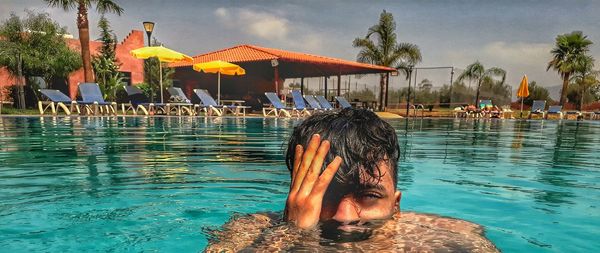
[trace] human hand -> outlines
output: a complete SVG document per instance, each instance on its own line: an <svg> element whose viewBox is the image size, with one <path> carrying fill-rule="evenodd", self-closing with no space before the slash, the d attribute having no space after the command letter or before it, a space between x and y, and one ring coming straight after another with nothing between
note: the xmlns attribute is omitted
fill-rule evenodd
<svg viewBox="0 0 600 253"><path fill-rule="evenodd" d="M337 156L326 168L322 173L320 173L326 156L330 148L330 142L326 140L322 141L319 135L315 134L311 138L305 152L300 144L295 147L295 152L292 176L292 182L286 204L285 217L287 221L294 224L298 227L304 229L308 229L312 228L318 223L321 210L323 197L331 181L342 163L341 157Z"/></svg>

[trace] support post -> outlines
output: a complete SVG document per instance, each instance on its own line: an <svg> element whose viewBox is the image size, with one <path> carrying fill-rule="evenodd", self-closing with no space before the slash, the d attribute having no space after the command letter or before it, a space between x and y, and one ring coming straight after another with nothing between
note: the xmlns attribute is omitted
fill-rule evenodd
<svg viewBox="0 0 600 253"><path fill-rule="evenodd" d="M301 94L304 95L304 77L301 77L301 87L300 85L301 90Z"/></svg>
<svg viewBox="0 0 600 253"><path fill-rule="evenodd" d="M324 79L324 96L328 101L328 77L325 76Z"/></svg>
<svg viewBox="0 0 600 253"><path fill-rule="evenodd" d="M337 76L337 96L340 96L341 94L341 76L339 73Z"/></svg>
<svg viewBox="0 0 600 253"><path fill-rule="evenodd" d="M385 89L385 93L384 104L383 111L385 111L388 105L388 101L389 85L389 78L390 74L388 73L386 73Z"/></svg>
<svg viewBox="0 0 600 253"><path fill-rule="evenodd" d="M279 85L278 83L279 79L279 75L278 66L275 66L274 69L274 79L275 91L278 97L279 97L280 93L279 95Z"/></svg>
<svg viewBox="0 0 600 253"><path fill-rule="evenodd" d="M452 95L453 79L454 71L454 67L452 67L451 70L450 84L449 89L449 109L452 105Z"/></svg>

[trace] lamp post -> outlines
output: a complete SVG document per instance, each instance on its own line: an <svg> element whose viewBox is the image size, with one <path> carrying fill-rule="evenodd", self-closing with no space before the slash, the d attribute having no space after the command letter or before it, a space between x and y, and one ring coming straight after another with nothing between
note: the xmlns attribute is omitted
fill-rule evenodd
<svg viewBox="0 0 600 253"><path fill-rule="evenodd" d="M146 32L148 39L148 46L151 46L151 35L153 31L155 23L153 22L148 21L144 21L143 23L144 29Z"/></svg>

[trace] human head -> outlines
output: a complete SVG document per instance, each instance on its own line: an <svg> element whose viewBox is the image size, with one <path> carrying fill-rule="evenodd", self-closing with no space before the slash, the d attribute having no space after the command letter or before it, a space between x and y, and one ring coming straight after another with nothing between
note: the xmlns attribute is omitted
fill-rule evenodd
<svg viewBox="0 0 600 253"><path fill-rule="evenodd" d="M322 140L328 140L330 144L330 150L327 156L322 170L337 156L341 157L343 161L341 166L328 188L324 198L320 217L321 221L334 220L341 223L364 222L389 218L398 208L400 197L400 192L396 191L397 175L397 166L399 155L399 148L396 133L392 126L378 117L375 113L367 110L347 108L340 111L328 111L314 114L306 119L295 128L289 141L286 154L286 164L291 173L293 167L295 148L298 144L306 148L310 139L314 134L319 134Z"/></svg>

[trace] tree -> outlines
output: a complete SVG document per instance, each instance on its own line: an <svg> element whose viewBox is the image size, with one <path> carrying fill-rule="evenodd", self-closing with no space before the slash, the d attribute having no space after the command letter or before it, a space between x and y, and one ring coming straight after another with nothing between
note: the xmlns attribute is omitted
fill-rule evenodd
<svg viewBox="0 0 600 253"><path fill-rule="evenodd" d="M117 90L122 84L122 79L121 74L119 71L120 65L116 57L116 52L117 38L110 28L110 25L107 19L102 15L98 24L101 32L100 41L102 41L102 46L98 55L94 56L92 60L92 65L97 78L97 81L106 99L113 101L115 100Z"/></svg>
<svg viewBox="0 0 600 253"><path fill-rule="evenodd" d="M578 102L578 108L580 111L583 107L585 100L590 101L591 99L595 99L595 94L590 93L589 91L594 89L600 82L598 78L600 71L594 69L594 58L586 55L578 58L575 63L575 70L573 74L572 80L576 87L576 88L569 91L567 95L570 101Z"/></svg>
<svg viewBox="0 0 600 253"><path fill-rule="evenodd" d="M112 0L43 0L50 6L63 8L66 12L77 8L78 12L77 19L77 24L81 49L81 54L84 70L84 76L85 82L94 82L94 77L92 71L91 58L89 44L90 39L89 34L89 30L88 9L92 7L94 4L97 11L102 14L110 12L119 15L123 14L123 9Z"/></svg>
<svg viewBox="0 0 600 253"><path fill-rule="evenodd" d="M37 13L30 11L26 11L27 15L23 20L13 12L8 19L4 21L0 28L0 37L4 38L0 43L0 66L6 67L11 75L19 77L19 81L24 78L29 79L32 77L42 77L50 89L55 79L62 79L66 82L68 75L81 67L81 61L78 57L76 52L70 49L67 45L63 37L66 32L65 28L61 26L50 18L48 13ZM18 98L20 107L23 108L25 105L24 91L25 85L19 85ZM34 92L38 89L28 88ZM27 82L28 85L34 82Z"/></svg>
<svg viewBox="0 0 600 253"><path fill-rule="evenodd" d="M558 72L563 80L563 84L559 104L562 105L566 102L568 87L571 76L576 70L577 62L581 60L589 50L589 46L593 43L580 31L574 31L568 34L559 35L556 37L555 46L551 51L553 58L548 64L547 71L551 69L551 68Z"/></svg>
<svg viewBox="0 0 600 253"><path fill-rule="evenodd" d="M147 84L150 91L150 98L152 102L157 95L156 91L160 91L160 87L159 62L158 58L155 57L144 60L144 79ZM162 80L163 88L167 88L171 87L173 82L172 77L175 72L174 68L167 67L163 65L162 70ZM154 38L151 44L153 46L158 46L162 44ZM160 94L160 92L157 93Z"/></svg>
<svg viewBox="0 0 600 253"><path fill-rule="evenodd" d="M536 81L530 81L528 85L529 92L529 96L525 98L524 97L523 103L527 105L532 106L534 100L539 100L552 101L551 97L550 99L549 91L545 88L541 86L537 85Z"/></svg>
<svg viewBox="0 0 600 253"><path fill-rule="evenodd" d="M353 46L360 49L356 59L361 62L396 68L403 70L410 71L414 65L422 60L421 53L417 45L406 43L397 43L397 37L395 32L396 26L392 14L383 10L380 16L379 23L369 28L367 35L363 38L356 38L353 42ZM379 97L380 111L387 106L387 97L388 85L386 81L386 74L380 74L380 88Z"/></svg>
<svg viewBox="0 0 600 253"><path fill-rule="evenodd" d="M497 67L493 67L489 69L485 69L483 65L478 61L469 65L466 68L459 76L457 80L459 82L466 80L473 80L477 81L477 88L475 100L474 104L477 105L479 101L480 91L481 85L483 81L487 78L500 77L501 79L500 83L504 84L506 76L506 71L502 69Z"/></svg>

